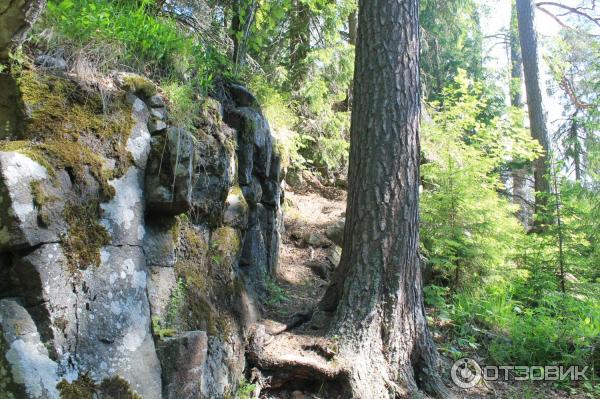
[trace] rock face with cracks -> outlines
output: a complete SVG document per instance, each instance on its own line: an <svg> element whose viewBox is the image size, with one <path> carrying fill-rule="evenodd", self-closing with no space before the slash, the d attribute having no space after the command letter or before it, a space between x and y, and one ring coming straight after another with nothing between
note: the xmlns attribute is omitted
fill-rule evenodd
<svg viewBox="0 0 600 399"><path fill-rule="evenodd" d="M116 91L110 95L113 106L106 115L93 104L94 92L60 98L63 87L68 93L86 91L55 68L43 71L25 70L12 78L10 98L17 98L18 109L3 108L15 127L0 145L0 391L8 398L130 397L135 398L232 398L245 369L244 345L251 325L259 316L252 293L262 285L261 278L277 269L277 251L282 223L279 164L268 125L250 92L235 85L223 103L207 99L200 116L202 127L171 126L165 102L146 79L129 73L115 76ZM71 114L59 111L67 103Z"/></svg>

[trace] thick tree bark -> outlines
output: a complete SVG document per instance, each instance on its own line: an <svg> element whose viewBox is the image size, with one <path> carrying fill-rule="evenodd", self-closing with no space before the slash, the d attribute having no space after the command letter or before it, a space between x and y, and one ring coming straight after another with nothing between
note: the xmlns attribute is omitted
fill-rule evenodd
<svg viewBox="0 0 600 399"><path fill-rule="evenodd" d="M321 304L323 310L336 311L330 334L339 337L339 354L349 362L349 380L353 398L384 398L409 397L421 388L445 397L450 397L436 374L437 355L427 325L423 303L421 275L417 253L419 242L418 192L419 176L419 126L420 108L418 0L360 0L354 83L354 105L352 115L348 202L343 255L332 284Z"/></svg>
<svg viewBox="0 0 600 399"><path fill-rule="evenodd" d="M543 211L547 202L547 196L550 192L548 161L549 142L540 84L539 59L537 41L537 37L534 26L534 5L532 0L516 0L519 33L524 70L527 101L531 133L533 138L537 140L544 150L544 154L533 162L534 176L534 187L536 194L535 207L536 215ZM538 217L537 222L542 221Z"/></svg>
<svg viewBox="0 0 600 399"><path fill-rule="evenodd" d="M509 36L510 44L511 80L509 85L510 89L510 98L511 106L517 108L522 109L524 105L522 97L523 69L523 65L520 47L516 6L514 0L511 9L511 20ZM528 197L528 190L527 179L530 174L529 168L517 168L512 171L513 191L514 202L519 205L518 218L526 229L528 228L530 219L529 205L526 200ZM523 121L519 121L521 127Z"/></svg>

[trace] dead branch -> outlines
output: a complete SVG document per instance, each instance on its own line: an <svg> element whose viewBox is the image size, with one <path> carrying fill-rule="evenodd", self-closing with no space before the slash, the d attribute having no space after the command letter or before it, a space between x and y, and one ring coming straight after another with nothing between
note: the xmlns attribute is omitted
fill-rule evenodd
<svg viewBox="0 0 600 399"><path fill-rule="evenodd" d="M590 21L599 27L600 27L600 17L595 16L583 11L585 9L581 7L572 7L562 4L555 2L544 1L536 3L536 6L541 9L540 7L546 6L550 6L560 8L567 11L562 15L573 14L578 15Z"/></svg>

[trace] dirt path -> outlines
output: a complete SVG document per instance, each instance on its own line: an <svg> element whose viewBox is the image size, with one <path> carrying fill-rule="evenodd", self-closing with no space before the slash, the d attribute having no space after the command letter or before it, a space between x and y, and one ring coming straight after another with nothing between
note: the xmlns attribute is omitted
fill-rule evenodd
<svg viewBox="0 0 600 399"><path fill-rule="evenodd" d="M346 196L343 190L335 190L333 195L328 195L331 199L324 198L319 192L307 192L301 193L290 191L286 191L285 229L280 250L280 261L279 275L277 281L270 285L271 300L267 304L267 312L266 317L282 323L289 323L294 315L310 314L326 289L328 275L334 269L335 256L340 250L326 235L326 228L340 219L345 211Z"/></svg>
<svg viewBox="0 0 600 399"><path fill-rule="evenodd" d="M286 191L285 220L285 229L280 248L280 265L278 278L269 283L270 299L266 304L264 318L288 325L296 323L300 327L294 327L294 333L304 335L321 334L323 331L311 331L309 320L313 310L326 289L329 276L336 264L340 249L326 235L326 229L345 215L346 193L342 190L327 188L325 192L318 190L298 192ZM511 399L552 399L567 398L580 399L591 397L575 392L571 395L548 384L536 384L524 382L504 382L482 383L475 387L465 390L458 388L451 382L450 373L453 361L443 356L443 369L448 370L443 377L456 396L461 399L490 399L494 398ZM259 397L265 399L325 399L320 396L297 390L288 390L284 389L276 392L267 392ZM443 335L437 337L438 344L450 338Z"/></svg>

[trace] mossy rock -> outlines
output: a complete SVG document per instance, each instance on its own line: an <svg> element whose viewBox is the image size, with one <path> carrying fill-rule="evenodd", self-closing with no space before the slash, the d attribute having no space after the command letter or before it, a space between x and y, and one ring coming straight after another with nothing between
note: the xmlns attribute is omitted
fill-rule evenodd
<svg viewBox="0 0 600 399"><path fill-rule="evenodd" d="M56 385L62 399L142 399L141 396L131 389L130 384L125 380L119 376L115 376L105 379L98 385L87 373L79 376L78 379L70 383L64 379Z"/></svg>
<svg viewBox="0 0 600 399"><path fill-rule="evenodd" d="M64 211L64 218L67 223L68 229L67 234L63 237L62 244L71 271L85 269L91 265L100 265L100 248L111 243L111 237L105 228L99 223L100 211L100 204L96 201L92 201L85 204L66 204Z"/></svg>
<svg viewBox="0 0 600 399"><path fill-rule="evenodd" d="M33 199L33 205L37 212L38 225L45 227L49 226L51 222L47 207L48 203L56 200L56 197L47 194L42 181L38 180L35 180L30 183L31 192Z"/></svg>
<svg viewBox="0 0 600 399"><path fill-rule="evenodd" d="M219 257L218 264L224 267L229 271L231 270L232 264L237 257L241 249L241 241L239 232L234 228L227 226L223 226L214 231L211 238L211 251L213 262L215 255Z"/></svg>
<svg viewBox="0 0 600 399"><path fill-rule="evenodd" d="M135 74L131 73L122 73L117 77L117 81L121 88L126 91L131 92L145 99L148 99L153 96L157 94L157 87L152 81L147 78L140 75Z"/></svg>
<svg viewBox="0 0 600 399"><path fill-rule="evenodd" d="M0 398L5 399L13 399L26 397L26 395L24 387L15 383L12 376L11 367L5 356L8 346L5 341L2 329L0 327Z"/></svg>
<svg viewBox="0 0 600 399"><path fill-rule="evenodd" d="M130 108L125 99L124 93L115 93L109 98L103 100L99 91L93 90L86 90L69 79L46 73L40 73L34 70L23 70L16 78L17 83L27 119L25 129L21 138L41 140L50 139L76 139L83 135L92 135L104 138L121 138L126 140L133 125Z"/></svg>
<svg viewBox="0 0 600 399"><path fill-rule="evenodd" d="M185 282L184 298L181 303L177 322L170 326L178 331L205 330L209 335L223 337L231 333L234 323L233 319L228 313L231 308L229 302L233 299L234 291L231 257L236 256L240 246L240 238L237 230L227 227L221 227L214 231L209 246L204 232L191 224L186 220L180 219L180 241L178 251L178 258L175 268L177 277Z"/></svg>
<svg viewBox="0 0 600 399"><path fill-rule="evenodd" d="M282 170L287 170L291 163L291 150L282 140L274 138L273 143L273 154L280 159L281 164L280 165Z"/></svg>
<svg viewBox="0 0 600 399"><path fill-rule="evenodd" d="M97 386L88 374L83 374L78 377L78 379L70 383L64 379L58 383L56 387L60 394L60 399L94 399L94 395L96 394Z"/></svg>
<svg viewBox="0 0 600 399"><path fill-rule="evenodd" d="M117 375L113 377L109 378L102 381L99 387L101 398L112 399L142 399L142 397L130 388L130 384L125 380Z"/></svg>
<svg viewBox="0 0 600 399"><path fill-rule="evenodd" d="M108 180L120 177L134 162L127 148L127 142L135 124L131 106L126 100L124 92L115 92L103 98L98 90L85 89L80 85L66 77L45 73L30 68L21 70L13 76L25 118L23 129L11 136L14 140L0 142L0 151L21 153L42 165L47 171L56 189L67 190L61 198L65 203L62 215L66 223L67 230L62 242L71 270L81 269L100 262L99 248L110 243L109 233L98 223L101 216L99 204L110 200L115 193ZM47 203L55 199L46 193L42 185L34 182L30 187L40 226L47 226L51 220L47 212ZM67 172L73 188L61 184L63 171ZM107 160L114 161L114 168L106 168Z"/></svg>
<svg viewBox="0 0 600 399"><path fill-rule="evenodd" d="M56 176L58 169L67 169L71 171L77 184L86 184L87 171L99 182L105 200L115 194L108 183L108 179L121 176L132 163L132 158L126 147L128 138L135 124L130 105L126 102L124 93L115 93L104 101L98 91L86 90L67 78L39 72L31 69L22 71L14 77L17 84L25 118L23 130L14 134L16 140L0 143L0 151L12 151L19 152L33 159L44 166L51 176ZM115 159L115 170L106 170L104 167L104 159Z"/></svg>
<svg viewBox="0 0 600 399"><path fill-rule="evenodd" d="M22 106L17 83L13 76L5 73L6 74L0 74L0 86L3 90L0 90L0 140L9 139L13 137L17 131L23 131L23 123L24 119Z"/></svg>

